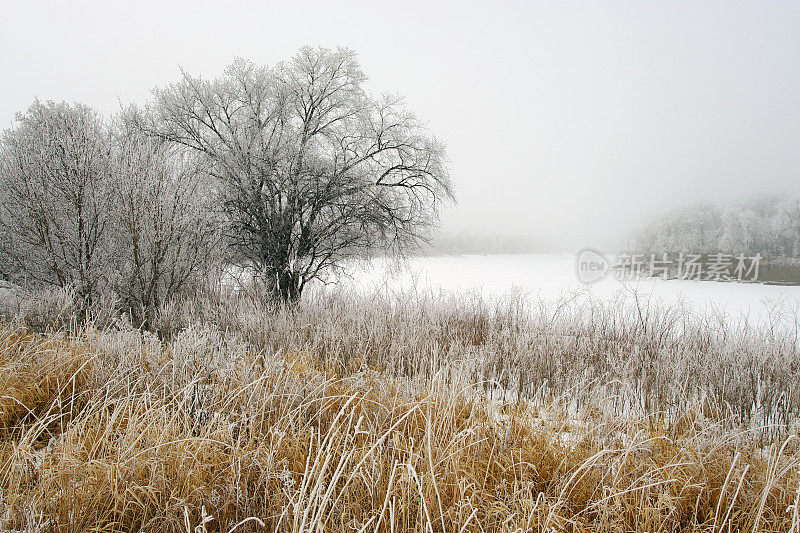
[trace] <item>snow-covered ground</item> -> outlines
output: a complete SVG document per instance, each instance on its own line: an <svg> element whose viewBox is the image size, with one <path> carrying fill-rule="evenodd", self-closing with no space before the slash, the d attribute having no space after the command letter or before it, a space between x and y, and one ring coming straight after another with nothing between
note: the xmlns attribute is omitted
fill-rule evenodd
<svg viewBox="0 0 800 533"><path fill-rule="evenodd" d="M412 258L402 263L380 258L353 268L349 279L339 280L346 286L361 290L371 290L375 288L433 290L442 290L458 292L478 292L490 298L501 296L513 291L521 291L533 297L556 300L582 290L599 299L619 298L621 294L630 296L635 291L640 302L665 305L681 304L695 313L720 312L737 319L746 319L753 325L779 322L792 328L797 323L800 306L800 286L783 286L748 283L642 278L634 282L622 282L610 275L604 279L588 285L581 282L577 275L575 254L523 254L519 255L473 255Z"/></svg>

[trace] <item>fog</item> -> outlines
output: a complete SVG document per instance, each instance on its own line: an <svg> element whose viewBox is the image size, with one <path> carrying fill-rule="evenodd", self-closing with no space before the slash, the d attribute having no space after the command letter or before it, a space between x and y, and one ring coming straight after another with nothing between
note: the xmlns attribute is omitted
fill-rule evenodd
<svg viewBox="0 0 800 533"><path fill-rule="evenodd" d="M417 2L256 3L144 2L113 6L106 2L10 3L5 6L0 31L0 117L4 129L12 125L14 113L26 109L33 99L79 101L110 114L128 102L146 102L153 87L177 80L181 69L208 77L216 76L238 55L263 64L288 59L301 45L346 46L357 51L371 91L402 93L413 110L446 142L459 205L445 209L442 220L445 230L535 235L567 243L599 243L622 236L661 211L700 200L726 204L760 193L800 194L800 31L800 4L793 2L613 2L600 7L596 2L427 3Z"/></svg>

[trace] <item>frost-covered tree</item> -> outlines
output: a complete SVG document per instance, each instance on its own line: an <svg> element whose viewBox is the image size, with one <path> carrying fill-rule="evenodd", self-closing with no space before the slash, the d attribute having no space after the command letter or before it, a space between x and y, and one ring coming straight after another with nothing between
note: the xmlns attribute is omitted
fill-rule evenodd
<svg viewBox="0 0 800 533"><path fill-rule="evenodd" d="M649 252L690 253L697 252L705 252L713 250L720 237L720 225L721 215L719 209L707 202L677 209L652 221L638 232L634 240L634 248Z"/></svg>
<svg viewBox="0 0 800 533"><path fill-rule="evenodd" d="M372 97L363 87L365 78L352 51L303 48L291 61L264 68L239 59L218 79L206 80L186 74L179 82L156 91L159 119L150 128L159 137L189 148L203 157L216 181L231 256L262 278L281 301L298 299L306 283L341 265L348 258L369 254L380 248L402 251L420 238L437 219L440 201L453 199L443 147L403 105L401 98L393 96Z"/></svg>
<svg viewBox="0 0 800 533"><path fill-rule="evenodd" d="M722 236L719 243L718 249L724 251L732 252L745 250L749 251L755 249L757 244L762 241L759 220L755 212L740 206L734 206L723 211L721 219L722 225Z"/></svg>
<svg viewBox="0 0 800 533"><path fill-rule="evenodd" d="M100 115L86 106L36 102L23 114L18 114L15 126L3 134L0 145L0 276L16 281L25 280L31 287L56 286L73 288L81 304L87 307L102 290L113 289L125 309L141 324L151 325L158 306L193 283L208 267L214 253L217 230L208 208L209 196L198 161L132 127L134 112L123 114L112 129Z"/></svg>
<svg viewBox="0 0 800 533"><path fill-rule="evenodd" d="M196 158L142 133L135 125L137 121L131 120L140 112L131 110L119 118L114 138L113 155L114 197L114 261L109 266L114 287L124 306L138 322L147 327L152 325L159 306L199 280L213 265L218 232L213 220L209 204L210 198L202 168Z"/></svg>
<svg viewBox="0 0 800 533"><path fill-rule="evenodd" d="M86 106L37 101L23 114L17 114L14 126L0 137L0 221L4 235L3 257L7 269L35 284L73 287L80 298L86 303L101 289L103 264L107 248L111 201L110 188L110 133L99 114Z"/></svg>
<svg viewBox="0 0 800 533"><path fill-rule="evenodd" d="M758 196L737 204L721 208L706 203L677 209L657 218L637 233L634 239L634 249L648 252L723 252L735 254L742 253L751 255L760 254L765 257L800 257L800 199L793 197L783 198L776 196Z"/></svg>
<svg viewBox="0 0 800 533"><path fill-rule="evenodd" d="M800 257L800 198L795 197L782 200L778 205L776 209L776 215L773 220L772 227L772 232L776 237L781 255L792 257Z"/></svg>

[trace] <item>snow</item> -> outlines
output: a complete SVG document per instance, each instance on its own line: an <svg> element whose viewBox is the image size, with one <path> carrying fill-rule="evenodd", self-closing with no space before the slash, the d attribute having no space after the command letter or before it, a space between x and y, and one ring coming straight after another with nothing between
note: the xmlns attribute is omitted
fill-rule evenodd
<svg viewBox="0 0 800 533"><path fill-rule="evenodd" d="M400 264L384 258L377 258L366 264L361 264L352 269L350 278L340 280L345 286L364 291L380 288L393 290L414 288L418 290L443 290L457 293L476 292L490 298L506 295L511 291L521 291L531 296L553 301L581 291L602 300L617 298L622 294L632 297L635 292L640 302L665 305L680 304L696 313L721 313L736 319L745 319L753 325L775 323L794 327L800 307L800 286L785 286L717 281L671 280L644 278L634 281L623 282L611 276L588 285L578 279L574 254L519 254L515 255L476 255L429 257L414 257Z"/></svg>

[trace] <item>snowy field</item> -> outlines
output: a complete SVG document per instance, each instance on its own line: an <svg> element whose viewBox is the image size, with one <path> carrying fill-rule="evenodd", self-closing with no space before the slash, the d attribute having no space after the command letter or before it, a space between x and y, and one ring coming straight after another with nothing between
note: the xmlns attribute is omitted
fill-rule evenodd
<svg viewBox="0 0 800 533"><path fill-rule="evenodd" d="M428 291L477 292L488 298L501 297L515 291L537 298L554 301L577 295L607 300L623 297L638 300L640 304L679 305L695 314L722 313L735 320L746 320L752 325L778 324L795 329L800 305L800 286L784 286L747 283L642 278L634 282L622 282L611 276L591 284L583 284L577 277L575 254L522 254L518 255L472 255L411 258L403 263L380 258L352 268L350 277L339 281L345 286L356 290L367 291L375 289Z"/></svg>

